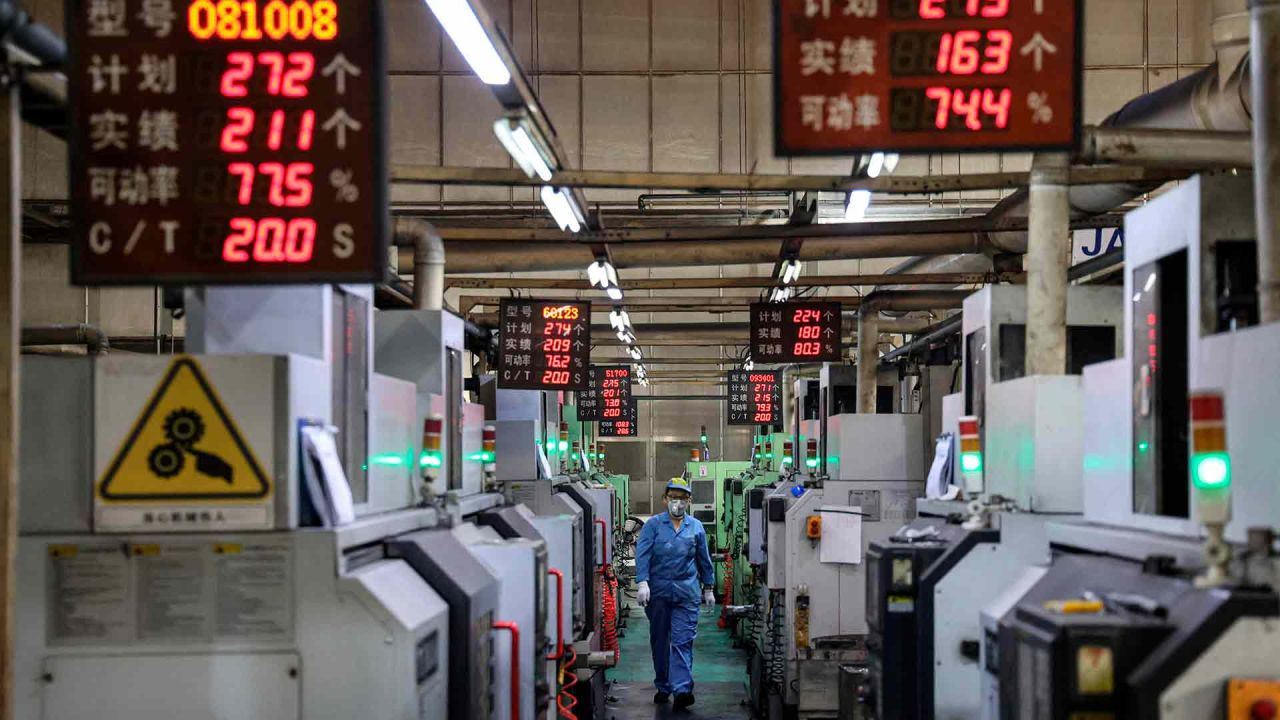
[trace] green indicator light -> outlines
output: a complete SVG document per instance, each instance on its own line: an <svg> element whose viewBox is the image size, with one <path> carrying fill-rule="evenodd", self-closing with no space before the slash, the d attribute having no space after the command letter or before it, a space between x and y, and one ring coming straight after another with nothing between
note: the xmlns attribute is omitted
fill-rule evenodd
<svg viewBox="0 0 1280 720"><path fill-rule="evenodd" d="M960 462L962 471L970 473L982 471L983 463L981 454L976 452L962 453Z"/></svg>
<svg viewBox="0 0 1280 720"><path fill-rule="evenodd" d="M793 461L791 457L783 457L782 462L784 464L789 464Z"/></svg>
<svg viewBox="0 0 1280 720"><path fill-rule="evenodd" d="M700 438L702 444L707 444L707 436L705 435L701 435Z"/></svg>
<svg viewBox="0 0 1280 720"><path fill-rule="evenodd" d="M431 452L424 453L420 460L420 466L427 467L438 468L442 466L442 458L439 453Z"/></svg>
<svg viewBox="0 0 1280 720"><path fill-rule="evenodd" d="M1231 469L1229 456L1224 452L1197 454L1192 458L1192 471L1193 483L1197 488L1206 489L1216 489L1228 487L1231 482Z"/></svg>
<svg viewBox="0 0 1280 720"><path fill-rule="evenodd" d="M548 441L546 444L546 449L548 453L554 453L556 448L556 441Z"/></svg>
<svg viewBox="0 0 1280 720"><path fill-rule="evenodd" d="M558 445L558 449L562 452L566 451L568 448L568 441L560 441Z"/></svg>
<svg viewBox="0 0 1280 720"><path fill-rule="evenodd" d="M376 465L391 466L401 466L405 464L406 460L404 457L396 454L385 453L370 457L370 462Z"/></svg>
<svg viewBox="0 0 1280 720"><path fill-rule="evenodd" d="M809 468L816 468L818 465L818 460L814 458L806 459L806 466Z"/></svg>
<svg viewBox="0 0 1280 720"><path fill-rule="evenodd" d="M767 453L763 456L767 459L773 459L774 455L774 454L770 452L771 453Z"/></svg>
<svg viewBox="0 0 1280 720"><path fill-rule="evenodd" d="M839 458L835 456L829 456L827 460L828 464L838 464L839 462Z"/></svg>
<svg viewBox="0 0 1280 720"><path fill-rule="evenodd" d="M1147 441L1141 441L1138 445L1138 451L1144 454L1148 452L1150 446Z"/></svg>

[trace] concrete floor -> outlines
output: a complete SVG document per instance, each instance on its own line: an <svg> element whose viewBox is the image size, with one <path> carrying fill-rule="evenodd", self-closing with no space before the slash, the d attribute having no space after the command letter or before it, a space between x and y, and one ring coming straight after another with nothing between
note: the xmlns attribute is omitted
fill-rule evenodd
<svg viewBox="0 0 1280 720"><path fill-rule="evenodd" d="M743 720L752 717L744 703L746 696L746 658L742 651L732 648L729 634L717 627L719 608L706 610L701 614L694 652L695 705L686 711L676 711L669 704L653 705L653 671L648 640L648 622L642 609L629 600L632 606L625 633L620 642L621 650L620 664L607 675L614 683L608 693L618 701L610 703L610 717L614 720L647 720L651 718L679 718L683 720Z"/></svg>

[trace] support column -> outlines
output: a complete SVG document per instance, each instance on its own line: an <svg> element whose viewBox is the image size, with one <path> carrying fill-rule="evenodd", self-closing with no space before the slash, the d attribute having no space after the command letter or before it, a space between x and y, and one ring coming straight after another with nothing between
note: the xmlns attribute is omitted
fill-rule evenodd
<svg viewBox="0 0 1280 720"><path fill-rule="evenodd" d="M857 412L861 414L875 414L877 406L877 382L879 358L878 347L879 325L879 310L873 307L865 307L858 314L857 375Z"/></svg>
<svg viewBox="0 0 1280 720"><path fill-rule="evenodd" d="M1026 375L1062 375L1066 369L1066 334L1070 223L1069 219L1069 184L1070 160L1067 154L1038 154L1033 160L1030 183L1027 294Z"/></svg>
<svg viewBox="0 0 1280 720"><path fill-rule="evenodd" d="M4 86L0 93L0 193L0 217L4 218L3 231L0 235L0 545L0 596L3 600L3 608L0 612L0 720L8 720L14 717L13 681L16 557L18 526L17 501L19 429L21 290L21 159L18 81L11 75L0 80Z"/></svg>
<svg viewBox="0 0 1280 720"><path fill-rule="evenodd" d="M1251 68L1254 159L1255 207L1257 231L1260 316L1261 323L1280 322L1280 104L1277 100L1276 78L1280 76L1280 0L1251 0Z"/></svg>

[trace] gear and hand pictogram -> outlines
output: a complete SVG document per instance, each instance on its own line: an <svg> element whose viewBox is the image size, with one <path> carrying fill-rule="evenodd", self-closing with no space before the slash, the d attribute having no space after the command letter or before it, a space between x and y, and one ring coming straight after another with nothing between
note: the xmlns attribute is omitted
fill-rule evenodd
<svg viewBox="0 0 1280 720"><path fill-rule="evenodd" d="M180 473L185 463L185 456L181 449L178 445L170 443L155 447L148 456L148 465L152 472L159 477L169 479Z"/></svg>
<svg viewBox="0 0 1280 720"><path fill-rule="evenodd" d="M200 415L196 412L188 408L181 408L170 413L166 418L164 424L165 437L171 442L184 448L189 449L202 438L205 432L205 425Z"/></svg>

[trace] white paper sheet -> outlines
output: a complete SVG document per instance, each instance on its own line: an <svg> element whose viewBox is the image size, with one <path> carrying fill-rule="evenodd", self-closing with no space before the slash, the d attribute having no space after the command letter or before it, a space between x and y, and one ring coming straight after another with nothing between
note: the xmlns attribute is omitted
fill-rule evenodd
<svg viewBox="0 0 1280 720"><path fill-rule="evenodd" d="M823 507L819 509L822 526L822 533L820 543L820 563L833 563L858 564L862 562L862 516L860 507L841 506L843 507Z"/></svg>
<svg viewBox="0 0 1280 720"><path fill-rule="evenodd" d="M948 494L949 477L948 466L950 461L953 436L948 433L939 438L935 447L935 456L929 471L926 483L926 497L930 499L942 498Z"/></svg>
<svg viewBox="0 0 1280 720"><path fill-rule="evenodd" d="M336 447L336 443L332 429L312 426L302 430L322 471L325 491L335 525L342 525L355 521L353 497Z"/></svg>

